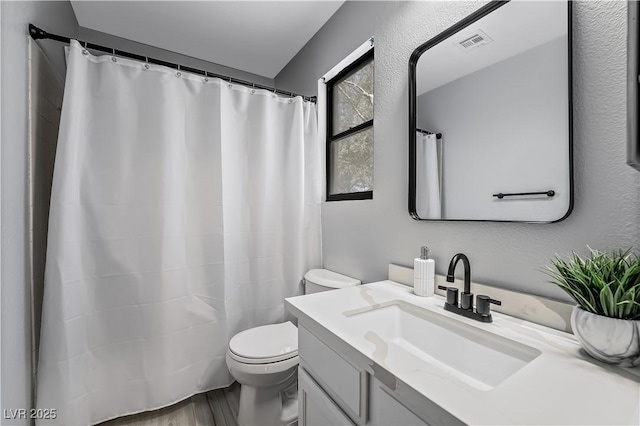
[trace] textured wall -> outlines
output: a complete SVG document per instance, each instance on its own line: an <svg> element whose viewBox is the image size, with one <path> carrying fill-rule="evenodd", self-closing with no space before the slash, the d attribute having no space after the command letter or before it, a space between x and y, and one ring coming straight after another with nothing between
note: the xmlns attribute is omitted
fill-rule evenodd
<svg viewBox="0 0 640 426"><path fill-rule="evenodd" d="M64 80L57 76L44 52L35 41L29 41L30 60L30 141L30 171L31 217L30 230L32 242L29 256L31 264L31 306L32 352L33 366L37 366L41 325L48 229L53 172L55 160L58 134L64 90ZM37 372L34 368L32 375L37 377Z"/></svg>
<svg viewBox="0 0 640 426"><path fill-rule="evenodd" d="M28 72L27 25L32 23L49 31L73 36L77 34L78 26L69 2L9 2L3 1L0 5L2 9L1 42L2 67L1 144L1 293L1 348L2 392L1 409L29 408L31 395L31 318L27 255L28 244L27 221L27 156L28 84L29 76ZM44 40L41 45L54 66L55 71L64 78L64 61L62 44ZM2 424L29 424L26 420L19 421L3 420Z"/></svg>
<svg viewBox="0 0 640 426"><path fill-rule="evenodd" d="M368 282L386 278L388 262L411 264L421 244L432 247L438 273L444 273L451 257L458 252L465 252L471 260L473 279L502 287L567 300L565 294L548 283L539 269L557 253L586 252L585 244L601 249L640 245L640 174L625 164L626 148L626 88L626 2L586 2L575 2L573 15L575 203L573 213L563 222L550 224L415 222L407 214L408 112L407 70L409 58L414 48L481 6L478 2L347 2L276 78L277 87L312 94L316 92L317 79L370 35L375 37L376 73L374 200L325 203L322 207L324 267L360 278Z"/></svg>

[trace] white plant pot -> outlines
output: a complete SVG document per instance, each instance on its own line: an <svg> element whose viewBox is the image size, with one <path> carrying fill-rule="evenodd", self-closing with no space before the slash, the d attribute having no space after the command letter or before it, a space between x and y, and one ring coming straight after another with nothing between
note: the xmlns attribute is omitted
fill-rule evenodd
<svg viewBox="0 0 640 426"><path fill-rule="evenodd" d="M625 320L607 317L591 313L576 305L571 314L571 323L574 334L578 338L586 352L598 360L624 367L632 367L640 365L640 320Z"/></svg>

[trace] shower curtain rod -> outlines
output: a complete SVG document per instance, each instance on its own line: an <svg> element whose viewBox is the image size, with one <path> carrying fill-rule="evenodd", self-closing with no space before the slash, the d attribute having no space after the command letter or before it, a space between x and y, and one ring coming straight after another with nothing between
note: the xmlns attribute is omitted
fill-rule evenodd
<svg viewBox="0 0 640 426"><path fill-rule="evenodd" d="M418 128L415 130L417 131L424 134L434 134L433 132L428 131ZM442 134L440 133L435 133L437 139L442 139Z"/></svg>
<svg viewBox="0 0 640 426"><path fill-rule="evenodd" d="M233 83L253 88L267 90L277 94L293 97L301 96L304 100L316 103L317 98L314 96L310 97L293 93L235 78L185 66L175 63L168 62L153 58L124 51L83 41L77 40L85 48L104 52L123 57L147 62L176 69L187 72L220 79ZM29 34L33 40L44 39L49 39L64 43L70 43L71 39L67 37L49 33L39 28L32 24L29 24Z"/></svg>

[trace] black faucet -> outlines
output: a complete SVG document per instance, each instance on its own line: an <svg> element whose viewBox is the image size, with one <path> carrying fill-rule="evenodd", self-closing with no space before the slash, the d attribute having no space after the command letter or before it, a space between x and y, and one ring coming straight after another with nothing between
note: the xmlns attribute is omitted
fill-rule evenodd
<svg viewBox="0 0 640 426"><path fill-rule="evenodd" d="M454 272L458 262L462 260L464 268L464 288L461 297L460 305L458 305L458 289L455 287L450 287L438 286L439 289L446 290L446 301L443 309L484 322L492 322L492 317L490 311L490 303L501 305L500 301L492 299L488 296L484 295L478 295L476 301L476 310L473 309L473 293L471 293L471 271L469 259L462 253L458 253L451 259L446 278L447 282L455 282Z"/></svg>
<svg viewBox="0 0 640 426"><path fill-rule="evenodd" d="M473 294L470 290L471 280L470 281L471 272L470 263L466 255L459 253L454 256L450 262L446 279L449 282L455 282L454 272L458 262L462 260L464 268L464 289L461 296L461 302L460 307L463 309L473 309Z"/></svg>

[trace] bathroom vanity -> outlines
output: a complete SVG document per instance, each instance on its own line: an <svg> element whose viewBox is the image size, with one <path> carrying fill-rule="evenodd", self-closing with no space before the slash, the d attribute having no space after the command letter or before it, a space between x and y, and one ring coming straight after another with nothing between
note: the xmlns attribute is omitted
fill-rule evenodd
<svg viewBox="0 0 640 426"><path fill-rule="evenodd" d="M640 369L625 369L600 363L582 352L573 335L499 313L493 313L493 323L482 323L443 310L444 298L437 296L427 298L415 296L410 287L391 281L383 281L357 287L286 299L287 310L299 319L299 425L346 425L541 424L640 424Z"/></svg>

